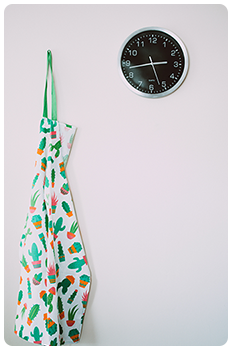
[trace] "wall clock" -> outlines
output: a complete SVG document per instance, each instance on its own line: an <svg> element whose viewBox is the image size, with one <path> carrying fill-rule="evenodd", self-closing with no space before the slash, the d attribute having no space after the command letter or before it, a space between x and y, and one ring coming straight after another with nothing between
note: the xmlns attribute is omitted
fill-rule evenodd
<svg viewBox="0 0 233 350"><path fill-rule="evenodd" d="M187 50L181 39L175 34L169 30L157 27L148 27L136 31L127 38L122 45L119 54L118 61L120 74L127 87L137 94L149 98L157 98L166 96L174 92L183 82L187 74L189 65L189 58Z"/></svg>

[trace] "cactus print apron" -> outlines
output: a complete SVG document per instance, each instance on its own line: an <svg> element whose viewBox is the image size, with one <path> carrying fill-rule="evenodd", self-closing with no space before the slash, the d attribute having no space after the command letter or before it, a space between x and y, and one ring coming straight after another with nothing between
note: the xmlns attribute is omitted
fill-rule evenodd
<svg viewBox="0 0 233 350"><path fill-rule="evenodd" d="M31 186L31 194L26 221L20 243L20 263L21 267L17 308L14 331L21 338L33 343L44 345L57 346L75 343L79 341L89 293L90 283L90 272L87 262L67 178L65 169L75 133L76 127L57 121L56 99L53 76L51 51L47 51L47 70L44 99L44 110L40 125L38 148L36 152L35 172ZM51 105L52 119L47 118L47 84L49 68L51 72Z"/></svg>

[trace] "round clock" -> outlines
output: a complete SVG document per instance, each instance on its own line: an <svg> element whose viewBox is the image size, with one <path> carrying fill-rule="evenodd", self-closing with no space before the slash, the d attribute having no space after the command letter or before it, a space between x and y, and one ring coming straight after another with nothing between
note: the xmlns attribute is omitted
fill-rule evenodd
<svg viewBox="0 0 233 350"><path fill-rule="evenodd" d="M175 34L168 30L157 27L148 27L136 31L129 36L122 45L119 54L119 64L120 74L127 86L134 92L142 96L150 98L157 98L167 96L176 90L182 83L187 75L189 64L189 59L187 50L183 42Z"/></svg>

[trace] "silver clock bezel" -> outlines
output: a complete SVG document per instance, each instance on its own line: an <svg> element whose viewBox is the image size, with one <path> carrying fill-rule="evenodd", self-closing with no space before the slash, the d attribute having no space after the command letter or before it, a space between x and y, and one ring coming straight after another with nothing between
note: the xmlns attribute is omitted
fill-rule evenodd
<svg viewBox="0 0 233 350"><path fill-rule="evenodd" d="M118 67L120 74L121 77L126 86L132 91L138 95L148 98L159 98L164 97L171 94L175 91L181 86L185 79L187 75L189 68L189 58L188 51L183 41L173 32L167 29L161 27L157 27L151 26L153 27L146 27L135 31L126 38L120 48L118 56ZM160 93L154 94L153 94L142 92L134 88L126 79L122 71L121 66L121 59L123 51L124 48L128 41L134 36L142 32L147 31L151 31L149 30L154 30L161 31L169 35L175 39L177 41L181 48L183 52L184 58L184 69L180 79L179 80L172 88Z"/></svg>

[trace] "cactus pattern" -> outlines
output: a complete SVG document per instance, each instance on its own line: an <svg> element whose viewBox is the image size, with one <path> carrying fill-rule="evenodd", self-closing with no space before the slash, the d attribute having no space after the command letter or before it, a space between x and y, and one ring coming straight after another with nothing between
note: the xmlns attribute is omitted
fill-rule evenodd
<svg viewBox="0 0 233 350"><path fill-rule="evenodd" d="M49 306L48 312L51 313L53 310L53 303L52 305L53 299L53 294L51 293L49 293L47 299L47 303Z"/></svg>
<svg viewBox="0 0 233 350"><path fill-rule="evenodd" d="M39 177L39 173L37 173L34 178L33 180L32 187L33 189Z"/></svg>
<svg viewBox="0 0 233 350"><path fill-rule="evenodd" d="M70 304L73 302L78 292L77 288L70 296L71 297L69 297L67 302Z"/></svg>
<svg viewBox="0 0 233 350"><path fill-rule="evenodd" d="M44 181L43 188L44 186L48 188L49 186L49 178L48 180L47 176L45 176Z"/></svg>
<svg viewBox="0 0 233 350"><path fill-rule="evenodd" d="M21 311L21 318L23 318L25 313L27 309L27 305L25 302L24 305Z"/></svg>
<svg viewBox="0 0 233 350"><path fill-rule="evenodd" d="M41 160L41 170L43 170L45 172L47 165L47 161L45 157L44 156Z"/></svg>
<svg viewBox="0 0 233 350"><path fill-rule="evenodd" d="M60 262L64 262L65 260L65 256L64 251L62 246L61 241L58 241L58 250L59 260Z"/></svg>
<svg viewBox="0 0 233 350"><path fill-rule="evenodd" d="M53 165L54 161L52 157L50 156L49 155L47 160L48 160L49 162L50 160Z"/></svg>
<svg viewBox="0 0 233 350"><path fill-rule="evenodd" d="M55 95L53 92L52 119L46 112L48 105L45 103L40 124L39 142L36 146L34 172L32 178L26 222L20 236L19 248L20 264L20 275L18 293L16 300L17 307L14 328L14 334L32 343L48 346L72 345L79 340L90 286L90 270L83 252L83 244L66 173L66 167L73 141L76 128L65 123L61 123L54 119L54 99ZM48 69L52 66L48 60ZM29 158L25 154L24 161Z"/></svg>
<svg viewBox="0 0 233 350"><path fill-rule="evenodd" d="M50 144L50 149L51 153L54 149L56 150L55 157L56 158L58 158L59 154L60 156L61 141L59 141L61 140L57 141L55 145Z"/></svg>
<svg viewBox="0 0 233 350"><path fill-rule="evenodd" d="M61 297L59 295L57 301L57 306L60 318L61 319L65 318L64 317L64 309Z"/></svg>
<svg viewBox="0 0 233 350"><path fill-rule="evenodd" d="M57 342L57 338L56 338L52 340L51 340L49 345L52 346L57 346L58 345ZM60 345L62 345L61 343Z"/></svg>
<svg viewBox="0 0 233 350"><path fill-rule="evenodd" d="M22 260L20 261L22 265L28 274L30 272L30 268L29 268L28 264L24 255L22 255Z"/></svg>
<svg viewBox="0 0 233 350"><path fill-rule="evenodd" d="M40 308L39 304L34 304L30 310L28 317L27 324L30 326L35 317L38 315Z"/></svg>
<svg viewBox="0 0 233 350"><path fill-rule="evenodd" d="M64 278L61 282L59 282L57 286L57 290L62 287L62 294L65 294L72 283L73 285L75 281L75 278L72 276L66 276L65 280Z"/></svg>
<svg viewBox="0 0 233 350"><path fill-rule="evenodd" d="M46 144L46 137L43 137L40 142L37 152L40 156L44 151Z"/></svg>
<svg viewBox="0 0 233 350"><path fill-rule="evenodd" d="M80 341L79 340L79 331L76 329L72 329L69 333L69 335L73 341L74 342Z"/></svg>
<svg viewBox="0 0 233 350"><path fill-rule="evenodd" d="M39 285L42 280L42 273L38 273L40 274L35 274L33 278L33 284L35 285Z"/></svg>
<svg viewBox="0 0 233 350"><path fill-rule="evenodd" d="M28 228L26 233L22 235L20 243L20 247L23 247L21 246L26 244L26 240L27 236L32 234L31 230L29 229L31 228Z"/></svg>
<svg viewBox="0 0 233 350"><path fill-rule="evenodd" d="M49 219L47 214L45 214L45 222L46 234L48 238L49 223Z"/></svg>
<svg viewBox="0 0 233 350"><path fill-rule="evenodd" d="M63 222L63 218L61 216L57 221L55 225L55 223L53 224L54 228L54 238L56 239L58 236L58 232L60 231L64 231L66 227L65 225L63 226L62 227Z"/></svg>
<svg viewBox="0 0 233 350"><path fill-rule="evenodd" d="M42 253L41 249L39 253L36 243L35 245L35 243L33 243L31 248L31 252L30 250L28 250L28 254L31 256L32 256L33 261L35 262L39 260L39 256L43 255L42 254Z"/></svg>
<svg viewBox="0 0 233 350"><path fill-rule="evenodd" d="M55 182L55 173L56 175L54 167L51 171L51 178L52 188L54 188Z"/></svg>
<svg viewBox="0 0 233 350"><path fill-rule="evenodd" d="M65 180L66 178L65 167L64 160L60 163L59 164L60 170L60 174Z"/></svg>
<svg viewBox="0 0 233 350"><path fill-rule="evenodd" d="M27 278L27 282L28 294L28 298L31 299L32 298L31 283L29 278Z"/></svg>
<svg viewBox="0 0 233 350"><path fill-rule="evenodd" d="M18 305L22 304L21 303L21 301L23 297L23 292L21 289L18 294Z"/></svg>
<svg viewBox="0 0 233 350"><path fill-rule="evenodd" d="M62 207L66 213L67 216L70 217L73 215L72 211L71 211L69 206L67 202L63 201L62 203Z"/></svg>
<svg viewBox="0 0 233 350"><path fill-rule="evenodd" d="M47 332L51 335L55 334L57 331L57 325L51 318L47 317L47 316L46 312L44 315L45 325Z"/></svg>
<svg viewBox="0 0 233 350"><path fill-rule="evenodd" d="M41 233L38 235L42 243L45 250L46 253L47 251L47 246L44 234L42 233Z"/></svg>
<svg viewBox="0 0 233 350"><path fill-rule="evenodd" d="M34 327L34 332L30 332L30 334L34 339L35 340L34 343L38 343L39 344L41 343L40 339L43 335L43 332L41 332L41 335L39 329L36 325L36 327Z"/></svg>
<svg viewBox="0 0 233 350"><path fill-rule="evenodd" d="M78 253L82 250L82 246L81 246L80 242L74 242L68 249L69 253L72 254Z"/></svg>
<svg viewBox="0 0 233 350"><path fill-rule="evenodd" d="M68 183L64 183L61 188L60 190L63 195L64 195L68 194L69 190L69 188Z"/></svg>
<svg viewBox="0 0 233 350"><path fill-rule="evenodd" d="M24 336L23 338L23 333L24 327L25 326L21 325L19 333L19 337L25 340L28 340L30 338L28 336Z"/></svg>
<svg viewBox="0 0 233 350"><path fill-rule="evenodd" d="M84 255L83 259L79 259L78 257L73 258L73 260L76 260L67 266L69 267L67 268L74 269L75 269L77 274L79 272L82 270L82 265L83 267L86 263L87 264L85 257Z"/></svg>
<svg viewBox="0 0 233 350"><path fill-rule="evenodd" d="M45 134L50 132L50 127L48 128L44 128L43 126L45 121L43 118L40 123L40 134L41 132Z"/></svg>

